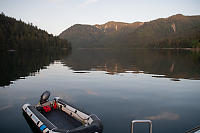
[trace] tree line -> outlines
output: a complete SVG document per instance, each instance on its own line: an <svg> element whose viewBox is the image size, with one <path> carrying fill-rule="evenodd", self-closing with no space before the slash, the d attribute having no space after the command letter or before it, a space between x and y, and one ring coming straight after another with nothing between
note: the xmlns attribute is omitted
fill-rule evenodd
<svg viewBox="0 0 200 133"><path fill-rule="evenodd" d="M18 50L42 50L59 49L63 49L63 48L67 49L71 49L71 45L69 41L67 40L63 40L57 37L58 36L54 36L51 34L49 34L45 31L40 29L36 26L35 26L31 23L26 24L28 23L23 22L20 20L18 21L14 18L9 17L7 16L3 13L1 13L0 16L0 50L11 50L9 49Z"/></svg>

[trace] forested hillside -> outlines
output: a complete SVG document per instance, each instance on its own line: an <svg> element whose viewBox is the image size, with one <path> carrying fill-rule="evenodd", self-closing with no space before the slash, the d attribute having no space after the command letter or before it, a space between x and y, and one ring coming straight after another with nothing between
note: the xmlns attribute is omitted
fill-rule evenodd
<svg viewBox="0 0 200 133"><path fill-rule="evenodd" d="M181 14L177 14L166 18L162 18L155 20L147 22L124 23L120 22L113 22L113 21L100 25L80 25L82 24L75 25L62 32L59 37L63 39L67 39L72 42L72 46L75 48L191 48L200 47L200 16L185 16Z"/></svg>
<svg viewBox="0 0 200 133"><path fill-rule="evenodd" d="M18 21L14 18L8 17L3 13L1 13L0 16L0 49L3 50L11 50L9 49L18 50L32 50L36 49L45 50L53 49L70 48L70 44L67 40L63 40L57 37L47 33L47 32L36 27L31 24L27 24L21 21L22 20Z"/></svg>
<svg viewBox="0 0 200 133"><path fill-rule="evenodd" d="M200 47L200 16L184 16L180 14L178 14L167 18L163 18L148 22L145 22L142 26L138 28L133 32L128 34L121 40L120 41L122 42L126 40L128 40L126 44L129 47L133 46L138 47L159 48L183 48Z"/></svg>
<svg viewBox="0 0 200 133"><path fill-rule="evenodd" d="M97 25L86 25L78 24L74 25L61 33L59 36L62 39L66 39L71 41L74 48L81 47L90 47L88 48L97 47L108 47L110 43L111 45L116 44L116 40L117 38L121 38L122 35L132 32L136 29L143 24L143 22L127 23L117 22L111 21L101 25L95 24Z"/></svg>

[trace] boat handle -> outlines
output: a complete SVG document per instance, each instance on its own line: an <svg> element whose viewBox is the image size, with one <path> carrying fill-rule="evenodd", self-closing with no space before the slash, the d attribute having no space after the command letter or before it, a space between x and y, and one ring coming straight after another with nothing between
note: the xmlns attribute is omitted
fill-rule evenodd
<svg viewBox="0 0 200 133"><path fill-rule="evenodd" d="M133 120L131 123L131 133L133 133L134 128L134 124L137 123L149 123L149 133L152 133L152 121L150 120Z"/></svg>

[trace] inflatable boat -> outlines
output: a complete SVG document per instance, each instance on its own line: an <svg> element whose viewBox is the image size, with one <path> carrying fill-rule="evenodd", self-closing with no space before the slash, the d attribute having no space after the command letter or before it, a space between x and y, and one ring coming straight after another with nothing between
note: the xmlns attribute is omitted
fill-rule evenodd
<svg viewBox="0 0 200 133"><path fill-rule="evenodd" d="M103 129L102 123L101 122L99 118L94 114L88 114L81 111L79 109L60 98L56 96L53 100L49 101L50 92L46 91L41 95L40 102L36 105L25 104L22 106L23 114L27 116L32 123L37 127L40 132L47 133L102 133Z"/></svg>

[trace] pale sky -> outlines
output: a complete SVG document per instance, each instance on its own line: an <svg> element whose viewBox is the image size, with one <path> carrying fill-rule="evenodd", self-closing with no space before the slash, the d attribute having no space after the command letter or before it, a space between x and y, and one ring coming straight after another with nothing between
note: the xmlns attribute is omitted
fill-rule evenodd
<svg viewBox="0 0 200 133"><path fill-rule="evenodd" d="M8 16L14 17L19 20L20 19L28 23L32 23L40 28L49 32L55 35L58 35L64 30L75 24L102 24L111 21L129 22L130 23L137 21L148 21L163 17L166 17L177 14L190 15L200 15L200 0L0 0L0 12L4 12Z"/></svg>

